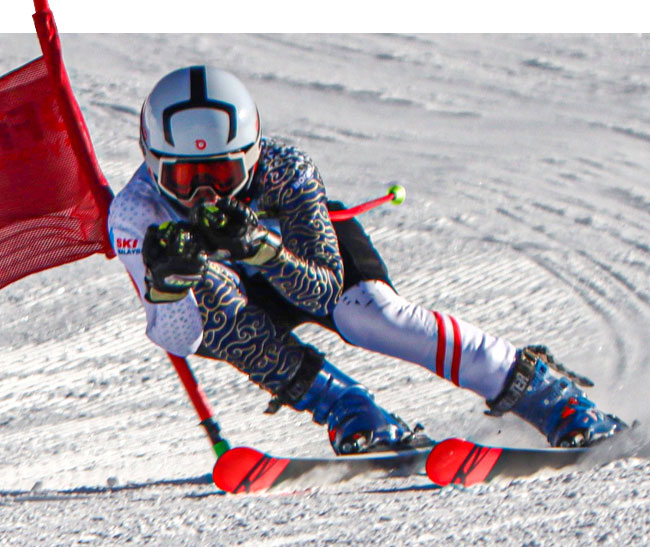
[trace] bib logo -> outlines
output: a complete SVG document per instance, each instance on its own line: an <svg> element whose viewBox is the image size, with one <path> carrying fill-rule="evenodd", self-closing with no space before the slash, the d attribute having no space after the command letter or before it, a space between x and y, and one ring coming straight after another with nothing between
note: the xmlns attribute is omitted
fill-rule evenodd
<svg viewBox="0 0 650 547"><path fill-rule="evenodd" d="M141 254L141 249L137 248L138 239L117 238L116 241L117 253L121 255L134 254Z"/></svg>

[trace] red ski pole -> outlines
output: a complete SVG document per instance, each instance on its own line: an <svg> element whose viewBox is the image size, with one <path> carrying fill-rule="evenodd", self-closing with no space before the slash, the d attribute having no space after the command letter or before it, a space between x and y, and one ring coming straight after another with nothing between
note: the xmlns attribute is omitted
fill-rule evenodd
<svg viewBox="0 0 650 547"><path fill-rule="evenodd" d="M213 415L213 411L202 387L198 382L186 359L169 353L167 353L201 421L200 423L204 428L209 438L215 453L218 458L230 448L229 444L226 439L221 436L220 428Z"/></svg>
<svg viewBox="0 0 650 547"><path fill-rule="evenodd" d="M402 203L406 196L406 192L403 186L397 184L390 187L386 195L347 209L335 211L331 211L329 213L331 221L338 222L348 220L358 215L368 211L384 203L389 202L393 204L398 205Z"/></svg>
<svg viewBox="0 0 650 547"><path fill-rule="evenodd" d="M197 380L188 362L185 358L167 352L167 355L175 369L200 420L200 425L203 426L215 452L217 459L230 448L228 441L221 436L221 431L219 425L214 417L214 413L204 390ZM131 277L130 279L139 296L140 294L137 284Z"/></svg>

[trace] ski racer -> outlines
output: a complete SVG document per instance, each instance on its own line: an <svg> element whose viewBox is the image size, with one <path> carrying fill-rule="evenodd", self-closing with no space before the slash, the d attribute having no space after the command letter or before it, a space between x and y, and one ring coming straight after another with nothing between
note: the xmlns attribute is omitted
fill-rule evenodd
<svg viewBox="0 0 650 547"><path fill-rule="evenodd" d="M326 424L333 450L338 454L404 448L417 443L418 436L404 421L379 406L369 390L331 364L319 350L300 341L291 331L302 322L316 322L338 333L345 342L417 364L485 399L491 415L499 416L510 410L538 429L553 446L584 446L610 436L626 426L619 418L599 411L575 382L579 377L553 374L552 368L563 370L543 346L516 347L507 340L492 336L449 314L428 310L401 297L391 283L386 266L357 220L331 223L328 210L343 209L342 203L329 201L317 167L305 152L262 135L257 105L243 84L233 74L204 65L175 70L159 81L144 102L141 114L140 141L144 162L112 203L108 221L113 247L139 289L146 313L148 338L166 350L182 357L194 354L229 362L273 395L269 409L276 410L282 405L311 413L315 423Z"/></svg>

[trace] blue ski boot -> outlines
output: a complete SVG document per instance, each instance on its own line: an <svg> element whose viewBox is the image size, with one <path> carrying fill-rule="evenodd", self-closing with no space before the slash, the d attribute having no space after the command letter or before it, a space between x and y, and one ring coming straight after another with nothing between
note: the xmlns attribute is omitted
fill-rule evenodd
<svg viewBox="0 0 650 547"><path fill-rule="evenodd" d="M576 447L587 446L609 437L627 427L625 423L615 416L598 410L571 378L582 385L593 385L589 380L568 371L560 364L555 362L552 356L544 346L529 346L517 351L516 361L501 394L487 404L490 408L489 415L498 416L510 410L534 426L547 437L550 444L555 447ZM553 368L569 377L553 377L548 368Z"/></svg>
<svg viewBox="0 0 650 547"><path fill-rule="evenodd" d="M326 361L308 391L296 402L291 405L294 409L311 411L315 423L327 424L330 442L336 454L349 454L373 451L411 449L415 434L401 419L378 406L369 390Z"/></svg>

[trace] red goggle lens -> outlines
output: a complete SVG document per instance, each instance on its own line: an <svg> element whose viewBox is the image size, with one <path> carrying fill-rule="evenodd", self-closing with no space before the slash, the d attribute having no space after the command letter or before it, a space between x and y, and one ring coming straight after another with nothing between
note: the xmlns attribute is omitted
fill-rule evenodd
<svg viewBox="0 0 650 547"><path fill-rule="evenodd" d="M164 188L181 199L190 199L198 189L205 187L213 189L220 196L226 196L244 182L247 176L243 159L241 158L235 159L220 158L214 159L162 161L159 184Z"/></svg>

